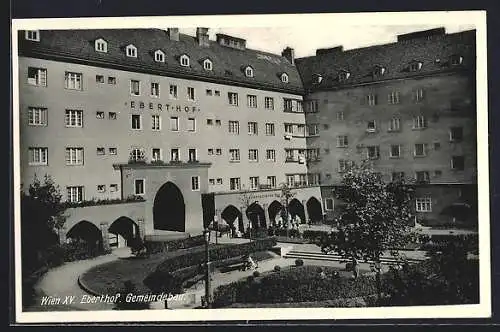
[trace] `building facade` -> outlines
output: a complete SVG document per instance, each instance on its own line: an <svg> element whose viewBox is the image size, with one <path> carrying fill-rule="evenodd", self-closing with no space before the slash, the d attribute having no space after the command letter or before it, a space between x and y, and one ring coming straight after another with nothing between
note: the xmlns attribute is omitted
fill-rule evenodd
<svg viewBox="0 0 500 332"><path fill-rule="evenodd" d="M295 60L293 49L286 48L281 56L248 49L244 39L221 34L209 41L207 28L198 28L195 36L186 36L173 28L166 31L156 29L25 31L19 32L19 69L21 181L26 188L37 177L47 174L59 185L66 200L78 206L85 201L107 202L115 200L130 208L122 215L110 204L73 208L63 233L70 234L85 221L96 226L103 236L109 232L156 237L183 234L198 234L215 216L242 231L249 227L269 226L284 205L290 203L290 212L302 222L333 218L336 205L331 192L351 163L370 158L388 181L398 176L415 177L421 184L415 205L420 219L442 219L440 212L464 198L472 202L476 191L475 31L447 34L440 29L399 36L396 43L346 51L339 48L318 50L315 56ZM279 188L284 182L293 188L294 200L284 203ZM111 209L109 216L101 209ZM139 197L143 203L132 200Z"/></svg>

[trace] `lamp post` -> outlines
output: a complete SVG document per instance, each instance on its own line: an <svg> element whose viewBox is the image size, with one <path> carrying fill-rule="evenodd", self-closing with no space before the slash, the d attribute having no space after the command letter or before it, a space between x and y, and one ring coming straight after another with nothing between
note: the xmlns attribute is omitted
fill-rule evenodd
<svg viewBox="0 0 500 332"><path fill-rule="evenodd" d="M213 221L214 226L215 230L215 234L216 244L218 244L218 219L217 215L215 215Z"/></svg>
<svg viewBox="0 0 500 332"><path fill-rule="evenodd" d="M206 227L203 232L203 234L205 238L205 261L206 259L205 266L205 306L206 308L210 308L210 287L211 289L210 282L210 271L209 269L210 265L209 248L209 244L210 232Z"/></svg>

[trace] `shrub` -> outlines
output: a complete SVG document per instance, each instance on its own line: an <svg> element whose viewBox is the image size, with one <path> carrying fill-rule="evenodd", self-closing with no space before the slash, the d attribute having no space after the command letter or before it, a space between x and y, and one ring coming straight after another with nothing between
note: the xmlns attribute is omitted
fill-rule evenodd
<svg viewBox="0 0 500 332"><path fill-rule="evenodd" d="M329 234L331 232L326 231L314 230L304 230L302 235L303 237L304 238L313 241L313 242L319 238L321 238L321 237Z"/></svg>
<svg viewBox="0 0 500 332"><path fill-rule="evenodd" d="M304 263L302 259L296 259L295 262L295 266L298 266L299 267L304 265Z"/></svg>
<svg viewBox="0 0 500 332"><path fill-rule="evenodd" d="M274 271L277 272L281 271L281 267L277 265L275 266L274 267Z"/></svg>
<svg viewBox="0 0 500 332"><path fill-rule="evenodd" d="M251 275L247 277L247 281L249 284L253 282L255 277L252 275Z"/></svg>
<svg viewBox="0 0 500 332"><path fill-rule="evenodd" d="M157 269L144 280L144 284L152 290L155 291L169 291L170 285L165 283L164 280L171 272L184 268L192 266L199 266L205 262L205 252L201 251L195 252L188 252L184 255L180 255L168 258L158 265ZM274 238L267 238L266 239L258 240L241 244L223 246L210 249L209 253L211 261L216 262L212 265L216 266L220 265L221 261L233 258L238 259L237 257L250 254L253 252L262 251L267 251L277 244Z"/></svg>
<svg viewBox="0 0 500 332"><path fill-rule="evenodd" d="M323 272L323 268L321 267L319 267L316 269L317 273L322 273Z"/></svg>
<svg viewBox="0 0 500 332"><path fill-rule="evenodd" d="M254 277L259 277L260 276L260 272L258 271L254 271L253 274Z"/></svg>
<svg viewBox="0 0 500 332"><path fill-rule="evenodd" d="M205 239L203 235L199 235L197 236L190 237L183 239L179 239L167 241L145 241L144 244L147 249L147 253L153 254L163 252L169 252L181 249L192 248L190 247L200 246L205 244Z"/></svg>

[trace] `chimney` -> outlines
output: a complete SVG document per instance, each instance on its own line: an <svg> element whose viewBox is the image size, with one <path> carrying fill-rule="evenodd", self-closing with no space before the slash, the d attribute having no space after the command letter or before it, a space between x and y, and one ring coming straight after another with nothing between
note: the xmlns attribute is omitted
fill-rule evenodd
<svg viewBox="0 0 500 332"><path fill-rule="evenodd" d="M175 41L179 41L179 29L177 28L169 28L168 31L168 35L170 40Z"/></svg>
<svg viewBox="0 0 500 332"><path fill-rule="evenodd" d="M196 30L196 37L199 45L202 46L209 46L209 41L208 28L204 28L198 27Z"/></svg>
<svg viewBox="0 0 500 332"><path fill-rule="evenodd" d="M289 47L286 47L282 52L282 56L286 58L292 65L295 65L295 62L294 49Z"/></svg>
<svg viewBox="0 0 500 332"><path fill-rule="evenodd" d="M317 49L316 52L316 56L322 55L331 54L339 52L343 52L343 46L335 46L337 47L329 48Z"/></svg>

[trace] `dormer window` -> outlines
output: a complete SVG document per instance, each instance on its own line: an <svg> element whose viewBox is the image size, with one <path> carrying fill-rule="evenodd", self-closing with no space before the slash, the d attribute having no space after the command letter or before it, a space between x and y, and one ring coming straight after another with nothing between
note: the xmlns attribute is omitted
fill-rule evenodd
<svg viewBox="0 0 500 332"><path fill-rule="evenodd" d="M383 76L385 73L386 72L386 68L382 66L375 66L372 73L374 77L381 76Z"/></svg>
<svg viewBox="0 0 500 332"><path fill-rule="evenodd" d="M127 57L132 57L137 58L137 48L133 45L131 44L126 47L126 53Z"/></svg>
<svg viewBox="0 0 500 332"><path fill-rule="evenodd" d="M40 35L39 30L29 30L25 31L25 38L26 40L35 41L40 41Z"/></svg>
<svg viewBox="0 0 500 332"><path fill-rule="evenodd" d="M288 74L284 73L282 73L280 79L281 77L281 81L284 83L288 83L289 81L289 79Z"/></svg>
<svg viewBox="0 0 500 332"><path fill-rule="evenodd" d="M463 57L458 55L452 55L450 61L451 65L461 65L463 62Z"/></svg>
<svg viewBox="0 0 500 332"><path fill-rule="evenodd" d="M107 53L107 43L104 39L100 38L96 40L95 41L95 51L100 52Z"/></svg>
<svg viewBox="0 0 500 332"><path fill-rule="evenodd" d="M419 71L422 67L422 62L416 61L414 61L410 63L409 68L410 72L414 72Z"/></svg>
<svg viewBox="0 0 500 332"><path fill-rule="evenodd" d="M190 61L189 57L185 54L184 54L180 57L179 62L180 60L180 65L184 67L189 67L190 65Z"/></svg>
<svg viewBox="0 0 500 332"><path fill-rule="evenodd" d="M313 85L314 84L320 84L322 82L323 78L320 74L314 74L312 78Z"/></svg>
<svg viewBox="0 0 500 332"><path fill-rule="evenodd" d="M338 80L341 82L345 81L350 78L350 73L347 71L340 71L338 75Z"/></svg>
<svg viewBox="0 0 500 332"><path fill-rule="evenodd" d="M155 62L163 62L161 63L165 62L165 53L163 51L159 50L157 50L156 52L155 50L154 56Z"/></svg>
<svg viewBox="0 0 500 332"><path fill-rule="evenodd" d="M248 77L254 77L254 71L252 67L248 66L247 66L244 71L245 72L245 76Z"/></svg>
<svg viewBox="0 0 500 332"><path fill-rule="evenodd" d="M203 68L208 71L211 71L213 69L213 65L211 60L209 59L205 59L203 62Z"/></svg>

